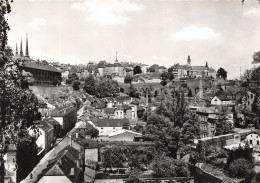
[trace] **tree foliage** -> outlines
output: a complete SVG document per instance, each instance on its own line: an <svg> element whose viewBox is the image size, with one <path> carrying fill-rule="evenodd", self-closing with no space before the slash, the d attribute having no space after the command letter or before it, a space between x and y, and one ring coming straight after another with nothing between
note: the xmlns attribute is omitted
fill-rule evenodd
<svg viewBox="0 0 260 183"><path fill-rule="evenodd" d="M126 83L131 83L133 79L134 78L130 75L126 75L124 81Z"/></svg>
<svg viewBox="0 0 260 183"><path fill-rule="evenodd" d="M130 97L139 98L140 97L140 93L138 91L134 86L135 85L131 84L129 90L129 95Z"/></svg>
<svg viewBox="0 0 260 183"><path fill-rule="evenodd" d="M153 65L149 67L149 71L152 72L157 72L157 71L159 67L159 65L157 64L153 64Z"/></svg>
<svg viewBox="0 0 260 183"><path fill-rule="evenodd" d="M217 72L217 77L222 77L220 78L226 79L227 77L227 71L224 70L226 69L220 68L219 68Z"/></svg>
<svg viewBox="0 0 260 183"><path fill-rule="evenodd" d="M225 107L221 107L218 114L218 118L216 122L216 130L215 135L222 135L227 134L233 131L233 124L229 121L227 117L228 113L226 112L228 111Z"/></svg>
<svg viewBox="0 0 260 183"><path fill-rule="evenodd" d="M93 75L91 75L85 79L84 90L85 92L91 95L95 95L96 89L95 84L95 80Z"/></svg>
<svg viewBox="0 0 260 183"><path fill-rule="evenodd" d="M138 65L134 67L133 70L134 75L139 74L143 73L142 72L142 70L140 66Z"/></svg>
<svg viewBox="0 0 260 183"><path fill-rule="evenodd" d="M102 160L104 163L105 168L111 168L115 167L116 168L120 168L124 167L124 163L126 160L126 149L121 147L114 147L112 148L108 148L102 152Z"/></svg>
<svg viewBox="0 0 260 183"><path fill-rule="evenodd" d="M73 84L73 81L78 80L79 80L79 78L77 74L75 73L69 73L68 78L66 81L67 84Z"/></svg>
<svg viewBox="0 0 260 183"><path fill-rule="evenodd" d="M99 98L112 97L114 97L118 95L119 91L119 86L117 82L112 80L107 80L105 81L101 81L98 85L96 89L95 96Z"/></svg>

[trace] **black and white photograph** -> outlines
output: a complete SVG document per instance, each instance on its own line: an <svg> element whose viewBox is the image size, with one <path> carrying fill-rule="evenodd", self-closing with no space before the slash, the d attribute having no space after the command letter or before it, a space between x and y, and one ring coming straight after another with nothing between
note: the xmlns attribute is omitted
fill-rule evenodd
<svg viewBox="0 0 260 183"><path fill-rule="evenodd" d="M260 183L260 0L0 0L0 183L194 183Z"/></svg>

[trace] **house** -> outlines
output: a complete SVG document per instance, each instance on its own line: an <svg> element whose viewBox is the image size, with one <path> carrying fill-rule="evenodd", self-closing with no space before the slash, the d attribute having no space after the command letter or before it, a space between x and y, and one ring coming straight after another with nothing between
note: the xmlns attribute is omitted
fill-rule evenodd
<svg viewBox="0 0 260 183"><path fill-rule="evenodd" d="M68 131L74 127L77 120L77 108L74 106L68 106L64 105L66 106L58 107L52 111L51 117L57 121L62 127L62 134L66 134Z"/></svg>
<svg viewBox="0 0 260 183"><path fill-rule="evenodd" d="M107 136L112 133L117 131L122 130L125 125L129 125L129 119L125 119L127 118L123 119L98 119L97 122L96 127L99 131L99 136Z"/></svg>
<svg viewBox="0 0 260 183"><path fill-rule="evenodd" d="M57 121L49 116L48 118L45 118L46 121L53 126L54 130L54 135L53 133L54 138L54 142L57 138L58 137L60 137L61 136L62 128L58 121Z"/></svg>
<svg viewBox="0 0 260 183"><path fill-rule="evenodd" d="M35 136L35 134L37 138L36 143L38 148L40 148L40 152L38 152L38 155L42 153L42 152L47 153L53 146L55 142L54 132L54 128L52 124L46 121L49 119L43 119L37 122L39 122L38 128L39 126L39 134L35 133L32 129L29 129L29 133L31 136Z"/></svg>
<svg viewBox="0 0 260 183"><path fill-rule="evenodd" d="M143 134L132 131L124 129L120 130L116 131L118 132L114 132L108 135L109 137L109 141L135 141L135 138L139 138L143 136L141 135Z"/></svg>
<svg viewBox="0 0 260 183"><path fill-rule="evenodd" d="M246 95L243 101L245 109L250 110L248 111L252 111L252 106L254 102L256 95L256 93L252 91L247 91Z"/></svg>
<svg viewBox="0 0 260 183"><path fill-rule="evenodd" d="M49 161L47 167L42 172L39 176L39 183L59 182L70 183L82 183L84 178L84 166L82 166L84 158L83 158L81 153L72 147L70 146L69 146L64 149L60 151L56 158L53 159Z"/></svg>
<svg viewBox="0 0 260 183"><path fill-rule="evenodd" d="M250 144L249 145L256 149L260 150L260 135L258 133L254 132L253 132L249 134L245 137L244 142L246 141Z"/></svg>
<svg viewBox="0 0 260 183"><path fill-rule="evenodd" d="M196 113L198 116L198 120L200 121L201 137L201 138L210 137L214 136L215 135L216 123L217 118L215 109L214 108L200 107L201 108L197 108Z"/></svg>
<svg viewBox="0 0 260 183"><path fill-rule="evenodd" d="M229 106L235 105L235 102L230 99L225 95L223 94L219 94L221 95L218 95L212 98L211 103L211 105L217 106L224 105L231 105Z"/></svg>
<svg viewBox="0 0 260 183"><path fill-rule="evenodd" d="M7 145L7 147L6 152L3 157L3 158L5 170L4 169L5 173L4 182L16 183L17 181L17 169L18 167L16 161L16 152L17 150L15 145L14 144L11 144Z"/></svg>

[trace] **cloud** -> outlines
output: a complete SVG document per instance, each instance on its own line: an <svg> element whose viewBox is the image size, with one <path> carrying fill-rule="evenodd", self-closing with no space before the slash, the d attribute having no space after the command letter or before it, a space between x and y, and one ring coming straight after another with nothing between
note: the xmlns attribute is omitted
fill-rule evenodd
<svg viewBox="0 0 260 183"><path fill-rule="evenodd" d="M244 16L249 17L260 16L260 9L259 8L251 7L251 8L243 13Z"/></svg>
<svg viewBox="0 0 260 183"><path fill-rule="evenodd" d="M83 2L78 2L72 3L71 8L75 10L83 11L84 12L86 11L90 13L87 18L87 20L97 22L101 24L126 24L130 19L123 13L129 12L133 12L138 11L142 9L142 6L140 6L133 2L131 2L127 0L104 0L96 1L86 0Z"/></svg>
<svg viewBox="0 0 260 183"><path fill-rule="evenodd" d="M46 25L47 21L46 19L42 18L36 18L32 19L29 23L28 21L28 26L35 30L39 30L41 28Z"/></svg>
<svg viewBox="0 0 260 183"><path fill-rule="evenodd" d="M211 39L220 37L220 34L215 33L212 29L208 27L204 27L190 26L191 27L186 27L181 30L178 32L171 35L171 39L172 38L176 40L182 40L199 39Z"/></svg>

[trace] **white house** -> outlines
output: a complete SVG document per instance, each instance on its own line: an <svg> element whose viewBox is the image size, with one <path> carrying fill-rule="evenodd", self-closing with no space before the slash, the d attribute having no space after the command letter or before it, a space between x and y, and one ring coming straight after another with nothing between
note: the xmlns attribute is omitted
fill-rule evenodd
<svg viewBox="0 0 260 183"><path fill-rule="evenodd" d="M118 132L114 132L110 134L109 135L109 141L134 141L135 139L135 137L142 137L142 135L143 134L132 131L124 129L120 130L116 131Z"/></svg>
<svg viewBox="0 0 260 183"><path fill-rule="evenodd" d="M252 133L248 135L247 135L244 141L248 141L249 145L254 146L252 147L256 148L260 149L260 135L256 133Z"/></svg>
<svg viewBox="0 0 260 183"><path fill-rule="evenodd" d="M125 119L99 119L98 118L96 127L99 131L99 136L107 136L112 133L119 132L117 131L122 130L124 125L128 125L129 123L129 119L123 118Z"/></svg>
<svg viewBox="0 0 260 183"><path fill-rule="evenodd" d="M223 95L219 95L214 97L213 97L211 101L211 105L235 105L235 103L231 100L225 96Z"/></svg>

